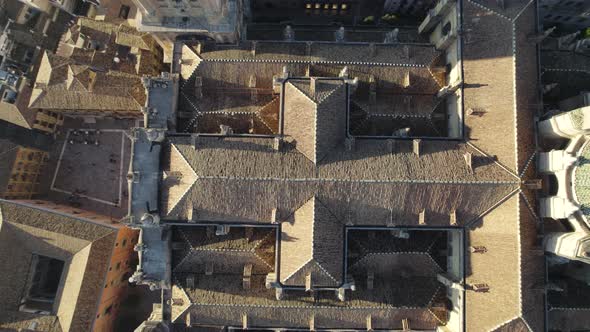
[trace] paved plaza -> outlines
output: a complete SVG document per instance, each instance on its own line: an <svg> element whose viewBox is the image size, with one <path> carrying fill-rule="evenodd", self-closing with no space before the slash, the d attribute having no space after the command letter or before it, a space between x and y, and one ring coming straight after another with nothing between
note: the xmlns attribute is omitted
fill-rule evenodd
<svg viewBox="0 0 590 332"><path fill-rule="evenodd" d="M82 129L80 130L69 130L58 146L60 150L56 151L52 179L49 189L52 196L58 200L73 206L91 208L97 212L118 215L118 210L126 206L127 198L127 187L125 177L129 163L130 140L125 131L116 129L100 130Z"/></svg>

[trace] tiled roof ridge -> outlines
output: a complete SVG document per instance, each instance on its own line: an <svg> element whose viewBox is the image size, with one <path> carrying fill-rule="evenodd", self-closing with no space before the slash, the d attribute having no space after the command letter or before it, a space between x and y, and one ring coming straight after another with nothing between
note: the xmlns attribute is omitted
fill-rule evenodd
<svg viewBox="0 0 590 332"><path fill-rule="evenodd" d="M439 290L441 289L443 285L441 283L437 288L433 295L428 302L427 307L430 307L435 298L438 294Z"/></svg>
<svg viewBox="0 0 590 332"><path fill-rule="evenodd" d="M421 64L397 63L374 62L364 61L346 61L324 60L288 60L282 59L278 60L272 59L238 59L216 58L209 58L207 59L203 59L202 62L214 62L237 63L269 63L292 64L299 64L322 65L328 64L335 65L356 65L371 66L394 67L404 67L423 68L427 68L427 65Z"/></svg>
<svg viewBox="0 0 590 332"><path fill-rule="evenodd" d="M299 308L304 309L327 309L350 310L397 310L401 309L408 310L424 310L424 307L396 306L388 305L384 305L379 307L359 306L344 306L340 307L320 305L315 306L279 305L274 304L272 305L247 304L227 303L223 304L219 303L205 303L193 302L192 305L195 306L220 307L231 307L254 308L261 308L284 309L295 309Z"/></svg>
<svg viewBox="0 0 590 332"><path fill-rule="evenodd" d="M467 140L466 145L472 148L478 152L479 153L489 158L494 161L494 165L495 164L511 175L517 180L520 182L520 176L518 175L512 170L498 161L491 157L491 156L471 142L472 141L468 141Z"/></svg>
<svg viewBox="0 0 590 332"><path fill-rule="evenodd" d="M519 129L518 115L517 82L517 62L516 64L517 56L517 41L516 22L521 15L535 0L530 0L519 12L511 22L512 26L512 30L513 66L513 74L512 81L514 98L513 96L514 110L514 119L513 123L514 127L514 137L515 167L515 171L518 172L519 170L519 143L518 145L519 136L518 127ZM524 170L523 172L520 174L524 174Z"/></svg>
<svg viewBox="0 0 590 332"><path fill-rule="evenodd" d="M317 101L318 104L322 103L335 93L335 91L336 91L344 86L344 84L342 84L337 87L333 89L321 99Z"/></svg>
<svg viewBox="0 0 590 332"><path fill-rule="evenodd" d="M523 293L524 291L522 287L522 270L523 266L522 262L523 258L522 254L522 250L521 225L522 221L520 210L520 199L516 199L516 208L517 214L516 212L517 230L517 244L518 270L517 272L518 276L518 291L519 289L518 296L518 307L519 317L523 317ZM531 332L530 326L523 320L527 326L527 327ZM521 193L521 191L518 192Z"/></svg>
<svg viewBox="0 0 590 332"><path fill-rule="evenodd" d="M475 222L491 212L496 208L512 197L514 195L519 192L520 192L521 188L517 188L510 192L504 197L497 202L479 215L475 217L471 220L466 222L463 226L468 227Z"/></svg>
<svg viewBox="0 0 590 332"><path fill-rule="evenodd" d="M388 179L384 180L372 179L348 179L326 178L284 178L262 177L248 177L226 176L202 176L197 174L198 178L196 182L201 179L206 180L211 180L215 179L228 180L260 181L298 182L302 182L306 181L310 182L314 181L321 182L337 182L360 183L402 183L425 184L441 184L464 185L498 185L519 184L518 180L512 181L482 180L471 181L451 180L446 180L428 179L424 180L418 179Z"/></svg>
<svg viewBox="0 0 590 332"><path fill-rule="evenodd" d="M590 311L590 307L585 308L575 307L557 307L551 306L547 309L550 311L556 310L565 311Z"/></svg>
<svg viewBox="0 0 590 332"><path fill-rule="evenodd" d="M273 230L267 232L267 234L263 236L260 240L258 240L256 244L253 248L252 250L255 251L256 249L260 249L260 247L267 239L267 238L271 236L274 231L274 227Z"/></svg>
<svg viewBox="0 0 590 332"><path fill-rule="evenodd" d="M523 7L512 20L513 23L515 23L520 17L528 7L529 6L536 1L534 0L529 0L525 6L523 6Z"/></svg>
<svg viewBox="0 0 590 332"><path fill-rule="evenodd" d="M252 254L259 260L271 269L273 269L276 267L270 264L264 259L255 251L252 251Z"/></svg>
<svg viewBox="0 0 590 332"><path fill-rule="evenodd" d="M278 102L279 104L280 102L280 97L275 97L269 102L255 111L256 116L269 130L272 134L273 131L269 125L265 120L260 114L268 108L272 107L273 104Z"/></svg>
<svg viewBox="0 0 590 332"><path fill-rule="evenodd" d="M289 81L287 81L289 84L309 100L318 106L317 105L316 101L315 101L313 96L308 95L306 92L301 89L296 85ZM316 119L317 121L317 117L316 115ZM317 114L317 109L316 112Z"/></svg>
<svg viewBox="0 0 590 332"><path fill-rule="evenodd" d="M506 325L519 318L519 316L514 316L506 321L493 327L489 330L489 332L493 332L498 330L500 328Z"/></svg>
<svg viewBox="0 0 590 332"><path fill-rule="evenodd" d="M523 198L528 211L529 211L534 219L538 221L540 220L539 216L536 214L531 204L526 196L521 189L520 194L521 198Z"/></svg>
<svg viewBox="0 0 590 332"><path fill-rule="evenodd" d="M428 312L441 324L441 326L447 325L445 324L447 323L438 318L438 316L433 312L432 311L430 307L427 307ZM436 293L435 294L436 296Z"/></svg>
<svg viewBox="0 0 590 332"><path fill-rule="evenodd" d="M286 281L287 280L294 276L296 273L300 271L302 267L306 266L313 261L313 257L312 257L303 264L302 264L300 268L296 269L290 274L282 279Z"/></svg>
<svg viewBox="0 0 590 332"><path fill-rule="evenodd" d="M185 164L191 171L194 178L194 180L192 184L188 186L187 187L187 188L183 194L179 196L178 200L172 205L174 206L168 206L167 211L169 216L173 210L178 206L180 202L182 202L185 197L191 190L195 185L199 178L199 176L196 172L192 165L189 163L184 155L181 151L181 150L176 147L176 144L172 143L171 142L171 147L175 149L175 150L182 159Z"/></svg>
<svg viewBox="0 0 590 332"><path fill-rule="evenodd" d="M183 287L179 286L177 287L180 291L184 302L187 303L186 307L179 313L175 316L172 312L171 315L171 321L174 322L180 317L184 316L186 312L190 309L191 309L193 303L192 301ZM178 281L178 280L173 274L172 278L174 278L174 284L177 285L181 285Z"/></svg>
<svg viewBox="0 0 590 332"><path fill-rule="evenodd" d="M496 326L489 330L489 332L493 332L496 331L504 326L505 326L515 321L519 320L526 326L529 331L533 332L533 331L527 321L521 316L516 316Z"/></svg>
<svg viewBox="0 0 590 332"><path fill-rule="evenodd" d="M188 132L191 127L192 126L193 126L197 119L202 113L198 108L184 92L183 90L180 90L180 95L186 99L189 103L195 112L195 114L187 124L184 130L184 132Z"/></svg>
<svg viewBox="0 0 590 332"><path fill-rule="evenodd" d="M469 2L480 8L485 10L509 21L512 21L512 19L507 16L496 11L483 5L478 2L474 0L466 0Z"/></svg>
<svg viewBox="0 0 590 332"><path fill-rule="evenodd" d="M524 175L528 169L537 154L537 151L534 151L529 158L528 158L526 163L519 175L520 178L524 177Z"/></svg>
<svg viewBox="0 0 590 332"><path fill-rule="evenodd" d="M317 261L318 260L312 259L314 264L319 268L331 279L335 282L337 283L338 282L322 265Z"/></svg>
<svg viewBox="0 0 590 332"><path fill-rule="evenodd" d="M574 69L556 68L547 68L543 67L543 72L548 71L567 72L578 72L590 74L590 70L580 69Z"/></svg>

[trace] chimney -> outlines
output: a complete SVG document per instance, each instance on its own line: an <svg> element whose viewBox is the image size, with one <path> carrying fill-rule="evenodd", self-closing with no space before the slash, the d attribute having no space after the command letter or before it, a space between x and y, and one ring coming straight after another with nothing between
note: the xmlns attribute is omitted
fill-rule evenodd
<svg viewBox="0 0 590 332"><path fill-rule="evenodd" d="M313 78L310 78L310 95L313 97L311 98L315 98L316 94L316 89L317 79L315 77L311 77Z"/></svg>
<svg viewBox="0 0 590 332"><path fill-rule="evenodd" d="M488 284L484 283L476 283L478 284L474 284L470 287L476 292L488 292L490 288Z"/></svg>
<svg viewBox="0 0 590 332"><path fill-rule="evenodd" d="M389 227L393 227L394 225L394 217L393 208L391 208L389 214L389 220L387 222L387 226Z"/></svg>
<svg viewBox="0 0 590 332"><path fill-rule="evenodd" d="M309 320L309 330L311 331L315 331L315 315L314 317L313 313Z"/></svg>
<svg viewBox="0 0 590 332"><path fill-rule="evenodd" d="M369 46L369 57L374 57L376 54L376 47L375 43L370 43Z"/></svg>
<svg viewBox="0 0 590 332"><path fill-rule="evenodd" d="M457 221L456 210L452 210L450 213L450 225L455 226L457 225Z"/></svg>
<svg viewBox="0 0 590 332"><path fill-rule="evenodd" d="M312 276L311 272L309 272L306 274L305 283L305 290L307 291L311 291L312 289Z"/></svg>
<svg viewBox="0 0 590 332"><path fill-rule="evenodd" d="M374 286L374 272L373 270L369 270L367 274L367 289L369 290L373 290Z"/></svg>
<svg viewBox="0 0 590 332"><path fill-rule="evenodd" d="M194 275L190 275L186 277L186 284L188 288L194 288L195 286L195 280Z"/></svg>
<svg viewBox="0 0 590 332"><path fill-rule="evenodd" d="M186 315L185 320L186 327L190 328L192 325L191 320L192 322L191 314L190 312Z"/></svg>
<svg viewBox="0 0 590 332"><path fill-rule="evenodd" d="M273 149L276 151L280 151L282 146L282 139L279 137L275 137L273 140Z"/></svg>
<svg viewBox="0 0 590 332"><path fill-rule="evenodd" d="M487 252L487 248L484 246L470 246L469 249L470 252L473 253L478 253L482 254Z"/></svg>
<svg viewBox="0 0 590 332"><path fill-rule="evenodd" d="M251 54L254 58L256 55L256 51L257 43L258 42L255 41L251 42Z"/></svg>
<svg viewBox="0 0 590 332"><path fill-rule="evenodd" d="M404 88L408 88L411 84L410 71L406 71L404 77L402 85Z"/></svg>
<svg viewBox="0 0 590 332"><path fill-rule="evenodd" d="M414 139L413 142L413 152L416 156L420 157L421 140L419 139Z"/></svg>
<svg viewBox="0 0 590 332"><path fill-rule="evenodd" d="M251 263L244 265L243 278L243 289L250 289L251 287L251 279L253 266Z"/></svg>
<svg viewBox="0 0 590 332"><path fill-rule="evenodd" d="M348 76L348 66L344 66L340 72L339 73L339 77L347 78Z"/></svg>
<svg viewBox="0 0 590 332"><path fill-rule="evenodd" d="M541 190L542 188L542 179L529 179L531 180L526 180L524 181L524 185L527 189L534 190Z"/></svg>
<svg viewBox="0 0 590 332"><path fill-rule="evenodd" d="M250 74L248 85L249 88L256 88L257 84L257 80L256 75L252 74L251 76Z"/></svg>
<svg viewBox="0 0 590 332"><path fill-rule="evenodd" d="M212 262L207 262L205 265L205 275L210 276L213 274L214 267Z"/></svg>
<svg viewBox="0 0 590 332"><path fill-rule="evenodd" d="M249 328L248 321L248 317L247 313L242 313L242 327L245 331L246 330Z"/></svg>
<svg viewBox="0 0 590 332"><path fill-rule="evenodd" d="M473 153L468 152L467 151L464 155L464 159L467 167L470 172L473 172L472 154Z"/></svg>
<svg viewBox="0 0 590 332"><path fill-rule="evenodd" d="M271 222L274 223L278 223L279 221L279 212L277 208L273 208L271 211Z"/></svg>
<svg viewBox="0 0 590 332"><path fill-rule="evenodd" d="M424 225L426 224L425 217L425 209L423 209L419 214L419 225Z"/></svg>
<svg viewBox="0 0 590 332"><path fill-rule="evenodd" d="M373 331L372 324L372 316L369 314L366 318L366 325L367 331Z"/></svg>
<svg viewBox="0 0 590 332"><path fill-rule="evenodd" d="M409 60L410 59L412 55L411 53L411 49L409 45L404 45L404 53L407 60Z"/></svg>
<svg viewBox="0 0 590 332"><path fill-rule="evenodd" d="M402 318L402 331L411 331L410 324L408 318L404 318L403 320Z"/></svg>

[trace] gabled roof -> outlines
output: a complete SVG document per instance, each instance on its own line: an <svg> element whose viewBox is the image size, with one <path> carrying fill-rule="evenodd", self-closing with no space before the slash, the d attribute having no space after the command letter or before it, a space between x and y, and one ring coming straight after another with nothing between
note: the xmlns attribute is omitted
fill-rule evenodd
<svg viewBox="0 0 590 332"><path fill-rule="evenodd" d="M336 217L317 197L313 196L295 212L293 218L282 224L280 264L280 272L281 282L286 285L299 286L306 286L306 278L311 277L311 287L336 287L342 283L343 263L343 224L338 221Z"/></svg>
<svg viewBox="0 0 590 332"><path fill-rule="evenodd" d="M342 79L328 79L305 78L301 79L291 79L286 82L284 96L284 135L294 139L296 148L314 163L320 162L325 155L339 143L343 142L346 136L346 127L348 92Z"/></svg>
<svg viewBox="0 0 590 332"><path fill-rule="evenodd" d="M519 179L493 162L493 160L467 145L456 142L425 142L420 157L411 151L412 142L390 142L383 140L357 140L353 149L349 150L340 145L331 150L317 166L295 148L287 146L280 151L274 149L272 138L202 137L169 137L169 142L191 166L185 177L194 179L193 183L181 197L168 193L179 192L174 184L161 186L162 197L167 200L162 211L163 218L182 220L192 214L192 219L207 222L227 222L244 221L270 224L273 209L277 209L283 219L292 214L312 196L317 196L342 222L357 225L418 225L420 212L424 211L426 225L451 225L451 214L455 213L458 226L468 222L483 214L519 187ZM467 167L464 156L469 152L472 156L472 168Z"/></svg>
<svg viewBox="0 0 590 332"><path fill-rule="evenodd" d="M45 51L43 56L32 97L29 104L29 108L36 109L63 110L112 110L116 111L126 110L139 112L144 103L146 98L140 77L132 74L110 70L105 72L96 70L89 66L76 64L73 60L52 55Z"/></svg>
<svg viewBox="0 0 590 332"><path fill-rule="evenodd" d="M47 211L17 203L0 200L0 256L11 259L0 259L0 268L4 271L0 283L0 290L3 295L0 304L0 328L26 328L34 321L38 321L50 331L90 331L98 306L97 299L101 296L109 263L117 232L116 228ZM26 284L32 253L62 260L65 264L56 300L55 311L49 316L24 313L17 311Z"/></svg>

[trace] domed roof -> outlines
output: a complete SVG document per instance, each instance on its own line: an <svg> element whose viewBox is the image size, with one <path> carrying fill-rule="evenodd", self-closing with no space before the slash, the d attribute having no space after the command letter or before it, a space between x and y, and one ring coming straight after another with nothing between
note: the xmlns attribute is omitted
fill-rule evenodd
<svg viewBox="0 0 590 332"><path fill-rule="evenodd" d="M573 190L577 201L580 205L581 212L586 218L590 218L590 141L586 141L581 148L576 167L574 168L573 179L574 177L573 186Z"/></svg>

